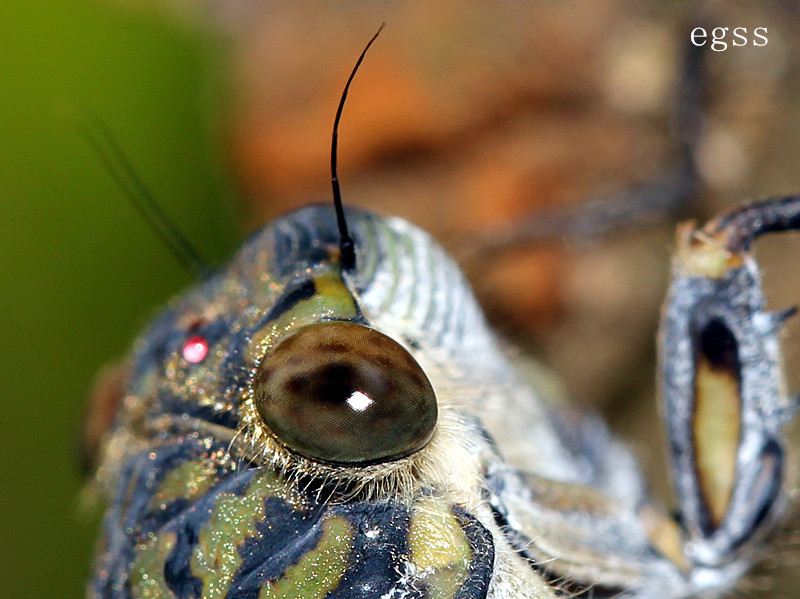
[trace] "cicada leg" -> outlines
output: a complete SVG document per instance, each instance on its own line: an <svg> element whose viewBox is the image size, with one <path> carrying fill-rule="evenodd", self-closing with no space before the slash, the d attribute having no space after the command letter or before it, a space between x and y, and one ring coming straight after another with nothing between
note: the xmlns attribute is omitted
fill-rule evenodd
<svg viewBox="0 0 800 599"><path fill-rule="evenodd" d="M780 518L786 500L784 426L797 409L797 399L788 396L783 384L778 335L781 323L795 311L767 312L758 267L751 251L752 242L762 234L800 228L800 196L749 203L717 218L698 230L691 222L679 227L673 263L673 280L663 315L660 343L662 409L668 432L673 482L676 490L685 538L684 551L699 586L710 585L755 561L760 543Z"/></svg>
<svg viewBox="0 0 800 599"><path fill-rule="evenodd" d="M576 484L516 473L499 465L488 470L489 501L500 523L510 531L517 550L527 557L547 580L569 592L585 592L594 597L618 596L669 599L697 596L715 597L733 587L748 568L760 559L767 535L777 527L786 505L785 442L782 429L795 412L799 401L786 395L781 376L778 329L793 310L767 313L757 265L750 251L753 239L765 233L800 228L800 196L748 204L714 220L700 230L689 224L680 227L674 261L674 278L664 312L661 337L661 393L680 515L676 520L649 499L637 471L621 445L606 439L605 433L586 420L571 451L592 465L590 475Z"/></svg>

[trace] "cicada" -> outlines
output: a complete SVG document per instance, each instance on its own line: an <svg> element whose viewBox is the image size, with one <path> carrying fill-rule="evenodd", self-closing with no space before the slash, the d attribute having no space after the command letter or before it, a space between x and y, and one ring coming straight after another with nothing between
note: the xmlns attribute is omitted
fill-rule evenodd
<svg viewBox="0 0 800 599"><path fill-rule="evenodd" d="M563 404L526 372L526 362L492 333L459 267L429 235L402 219L328 205L312 205L277 219L250 237L231 261L171 302L139 338L111 386L120 389L117 411L99 446L95 485L109 501L88 596L98 598L363 598L542 599L562 596L663 598L723 596L762 554L771 534L782 522L789 493L783 428L798 407L782 385L778 331L789 312L767 312L751 245L756 236L800 227L800 197L748 203L698 228L691 223L679 227L673 261L673 281L664 310L660 339L661 397L679 513L670 515L650 496L635 459L597 417Z"/></svg>

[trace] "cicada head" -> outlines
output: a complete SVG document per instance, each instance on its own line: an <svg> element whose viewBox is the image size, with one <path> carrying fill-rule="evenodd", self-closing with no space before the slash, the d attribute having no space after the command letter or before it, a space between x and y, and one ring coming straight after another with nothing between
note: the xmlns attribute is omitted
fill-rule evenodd
<svg viewBox="0 0 800 599"><path fill-rule="evenodd" d="M251 237L230 263L194 289L173 301L137 342L129 365L131 376L123 406L107 442L97 477L112 501L95 586L96 596L113 596L118 583L135 595L156 587L180 597L187 584L196 590L225 589L228 597L275 592L284 585L309 585L310 568L324 568L328 587L354 597L370 588L380 595L412 584L484 596L494 563L493 519L487 507L483 470L496 451L478 418L496 394L511 383L509 371L458 269L427 235L403 221L349 209L348 214L357 259L354 268L341 268L336 218L330 206L311 206L282 218ZM497 389L479 390L468 382L489 377Z"/></svg>

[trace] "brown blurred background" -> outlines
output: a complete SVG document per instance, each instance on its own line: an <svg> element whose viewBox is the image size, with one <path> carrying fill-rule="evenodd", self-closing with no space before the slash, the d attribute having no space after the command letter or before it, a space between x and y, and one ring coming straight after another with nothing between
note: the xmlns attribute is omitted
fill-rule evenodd
<svg viewBox="0 0 800 599"><path fill-rule="evenodd" d="M354 83L340 129L340 177L347 202L409 219L424 228L465 259L467 271L478 273L473 284L500 328L541 348L566 376L575 393L609 403L631 384L628 366L639 365L651 347L655 323L653 310L662 300L673 223L632 227L589 249L553 243L485 256L468 250L476 242L546 208L551 213L609 192L636 186L666 172L676 156L668 122L693 20L729 26L768 27L770 43L763 48L730 48L708 57L708 102L698 152L701 187L687 212L701 220L743 199L789 192L797 188L791 127L798 123L793 105L799 44L793 38L793 12L777 3L754 8L747 3L701 8L691 3L666 7L661 3L572 1L557 3L404 2L351 6L330 2L260 6L254 2L229 2L216 18L229 24L234 46L231 74L230 156L249 224L256 225L295 207L329 198L328 163L332 117L343 84L362 46L382 20L389 23Z"/></svg>
<svg viewBox="0 0 800 599"><path fill-rule="evenodd" d="M1 329L10 368L0 388L22 437L10 440L22 457L5 461L12 501L0 511L8 537L3 561L22 573L1 596L79 596L93 528L67 524L78 479L64 454L90 373L125 348L150 312L189 280L123 202L92 154L49 117L58 102L86 105L110 124L142 176L188 236L212 259L233 250L233 221L223 202L234 205L242 234L296 206L329 199L330 131L339 94L360 51L382 21L388 24L354 81L340 128L339 171L345 202L406 218L430 231L461 259L497 329L560 373L573 397L606 413L615 429L634 444L660 495L669 503L654 396L656 328L666 286L675 216L638 222L594 242L557 238L502 252L474 251L539 211L567 215L588 199L640 186L669 171L678 156L670 123L690 32L697 25L746 28L767 27L769 43L763 47L732 47L708 54L703 120L697 143L698 191L682 212L702 220L741 200L800 191L800 113L798 15L793 3L568 0L561 2L264 2L255 0L127 2L32 0L27 9L0 8L0 53L10 65L0 114L20 131L0 141L0 178L20 217L3 236L6 281L32 276L20 304L9 304L10 313L45 327L33 336L25 326ZM799 240L780 238L759 244L772 308L800 303ZM793 597L792 582L771 583L775 568L743 585L744 593ZM798 327L794 322L784 335L790 387L800 389ZM51 395L63 398L66 416L41 429ZM9 259L19 249L14 234L31 244L32 265ZM791 547L781 549L771 563L797 564ZM53 332L65 344L64 355L51 356ZM49 175L54 180L44 192L28 182ZM31 364L54 363L31 381ZM86 194L86 208L60 213ZM57 264L65 283L45 274ZM54 199L29 215L44 195ZM51 492L48 480L63 480Z"/></svg>

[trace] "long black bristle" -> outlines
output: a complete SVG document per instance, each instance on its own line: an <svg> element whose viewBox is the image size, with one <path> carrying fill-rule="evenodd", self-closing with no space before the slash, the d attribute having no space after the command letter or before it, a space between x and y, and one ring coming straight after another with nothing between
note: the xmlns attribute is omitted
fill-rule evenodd
<svg viewBox="0 0 800 599"><path fill-rule="evenodd" d="M121 149L105 123L88 110L83 109L75 122L76 129L85 138L95 151L125 195L155 233L188 272L198 278L204 278L212 270L209 265L175 226L152 196L133 168L130 162Z"/></svg>
<svg viewBox="0 0 800 599"><path fill-rule="evenodd" d="M355 265L355 255L353 241L349 234L343 207L337 171L337 156L338 126L350 85L369 48L384 28L386 23L382 23L377 31L366 45L352 70L344 88L336 114L333 127L331 157L331 165L333 196L340 236L341 263L343 268L352 269Z"/></svg>

